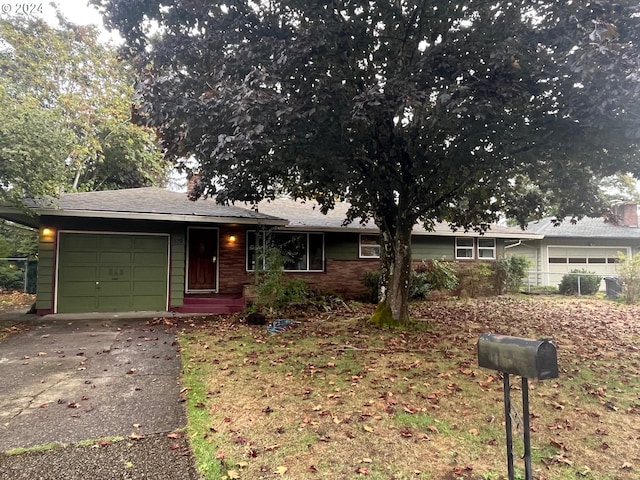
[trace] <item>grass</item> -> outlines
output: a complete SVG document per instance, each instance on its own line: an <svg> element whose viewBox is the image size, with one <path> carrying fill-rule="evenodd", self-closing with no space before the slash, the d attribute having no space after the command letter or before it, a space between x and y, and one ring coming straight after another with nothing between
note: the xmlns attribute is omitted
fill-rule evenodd
<svg viewBox="0 0 640 480"><path fill-rule="evenodd" d="M181 341L189 423L188 431L201 473L208 480L277 478L298 480L328 478L430 479L506 479L502 381L500 374L477 367L476 341L484 331L534 338L551 336L558 347L560 379L529 382L534 475L537 480L592 479L633 479L640 475L640 454L630 446L640 440L640 350L637 346L640 308L601 300L555 297L508 297L460 301L425 302L412 305L411 314L421 327L395 330L376 329L363 322L373 307L355 304L329 312L298 312L301 323L281 334L271 335L262 327L252 327L227 319L196 324L182 332ZM512 400L520 403L519 381L512 381ZM514 445L517 456L523 451L517 433ZM522 479L521 458L514 459Z"/></svg>
<svg viewBox="0 0 640 480"><path fill-rule="evenodd" d="M11 449L3 453L6 455L19 455L32 452L42 452L60 448L66 448L70 446L88 446L97 445L103 442L113 443L125 440L124 437L114 436L110 437L106 437L97 439L90 439L84 440L74 443L53 442L48 444L39 445L31 447L22 447Z"/></svg>

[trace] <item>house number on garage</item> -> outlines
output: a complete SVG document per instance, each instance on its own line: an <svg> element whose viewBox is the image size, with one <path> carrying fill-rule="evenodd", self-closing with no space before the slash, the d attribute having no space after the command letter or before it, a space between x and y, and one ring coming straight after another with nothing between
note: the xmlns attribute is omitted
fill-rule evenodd
<svg viewBox="0 0 640 480"><path fill-rule="evenodd" d="M112 278L112 280L118 280L120 276L124 275L124 269L110 268L108 272L109 272L109 274Z"/></svg>

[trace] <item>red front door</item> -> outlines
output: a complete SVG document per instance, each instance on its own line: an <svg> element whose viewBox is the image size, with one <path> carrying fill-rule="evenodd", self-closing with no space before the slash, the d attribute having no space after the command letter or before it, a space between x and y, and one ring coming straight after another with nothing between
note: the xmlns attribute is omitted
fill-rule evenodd
<svg viewBox="0 0 640 480"><path fill-rule="evenodd" d="M217 277L218 233L218 229L194 228L188 228L188 272L187 291L215 291L217 288Z"/></svg>

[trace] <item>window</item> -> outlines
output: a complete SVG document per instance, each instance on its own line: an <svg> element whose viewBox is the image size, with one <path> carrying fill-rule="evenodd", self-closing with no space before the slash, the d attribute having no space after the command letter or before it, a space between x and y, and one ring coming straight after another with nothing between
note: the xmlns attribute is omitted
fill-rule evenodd
<svg viewBox="0 0 640 480"><path fill-rule="evenodd" d="M380 258L380 240L379 235L362 234L360 235L359 252L359 258Z"/></svg>
<svg viewBox="0 0 640 480"><path fill-rule="evenodd" d="M567 262L567 258L565 257L550 257L547 261L551 264L566 264Z"/></svg>
<svg viewBox="0 0 640 480"><path fill-rule="evenodd" d="M257 249L269 246L277 248L283 256L284 271L324 271L324 237L322 233L286 232L273 232L267 233L261 232L247 231L247 262L246 267L249 272L256 269L256 260L264 265L265 259L256 254Z"/></svg>
<svg viewBox="0 0 640 480"><path fill-rule="evenodd" d="M491 238L456 237L455 242L455 259L475 259L476 257L481 260L491 260L496 259L496 240Z"/></svg>
<svg viewBox="0 0 640 480"><path fill-rule="evenodd" d="M474 238L455 238L455 255L456 259L471 259L475 258L474 251Z"/></svg>
<svg viewBox="0 0 640 480"><path fill-rule="evenodd" d="M591 264L605 264L606 262L606 258L603 258L600 257L596 258L588 258L588 263Z"/></svg>
<svg viewBox="0 0 640 480"><path fill-rule="evenodd" d="M587 259L583 257L569 257L568 259L568 263L573 264L585 264L587 263Z"/></svg>
<svg viewBox="0 0 640 480"><path fill-rule="evenodd" d="M495 239L491 238L478 238L478 259L496 259L496 243Z"/></svg>

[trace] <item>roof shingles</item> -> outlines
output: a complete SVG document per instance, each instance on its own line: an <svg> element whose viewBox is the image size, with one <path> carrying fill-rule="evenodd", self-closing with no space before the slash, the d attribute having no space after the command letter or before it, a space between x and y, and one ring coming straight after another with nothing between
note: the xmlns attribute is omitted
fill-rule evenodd
<svg viewBox="0 0 640 480"><path fill-rule="evenodd" d="M545 238L556 237L562 237L566 238L573 237L604 238L640 238L640 228L614 225L601 218L592 218L586 217L574 223L566 220L554 227L553 218L546 218L539 221L530 222L527 227L528 232L543 234Z"/></svg>

